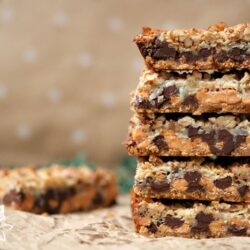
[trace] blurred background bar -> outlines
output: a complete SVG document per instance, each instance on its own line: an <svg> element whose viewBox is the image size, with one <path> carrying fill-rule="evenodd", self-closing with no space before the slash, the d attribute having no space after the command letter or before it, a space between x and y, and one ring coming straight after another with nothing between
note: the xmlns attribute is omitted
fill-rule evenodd
<svg viewBox="0 0 250 250"><path fill-rule="evenodd" d="M141 32L142 25L169 29L195 27L205 28L209 25L220 21L224 21L231 25L244 22L249 22L250 0L191 0L187 1L175 0L170 1L164 0L151 1L135 0L118 1L114 0L57 0L53 1L45 0L40 1L28 0L0 1L0 112L1 116L0 129L0 164L18 164L39 163L62 159L70 159L81 153L85 153L89 160L107 166L115 166L122 156L127 154L121 143L125 140L130 113L129 108L129 93L137 84L142 65L142 59L135 45L132 40L135 35Z"/></svg>

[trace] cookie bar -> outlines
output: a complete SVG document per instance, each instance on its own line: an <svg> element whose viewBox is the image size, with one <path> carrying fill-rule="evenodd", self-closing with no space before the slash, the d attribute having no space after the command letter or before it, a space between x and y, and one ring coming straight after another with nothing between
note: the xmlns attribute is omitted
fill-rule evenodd
<svg viewBox="0 0 250 250"><path fill-rule="evenodd" d="M220 203L216 201L210 202L205 202L185 201L179 202L174 200L141 198L132 192L132 200L131 204L132 210L132 214L136 231L141 234L149 236L159 237L170 236L178 236L192 238L201 238L233 236L250 236L250 204Z"/></svg>
<svg viewBox="0 0 250 250"><path fill-rule="evenodd" d="M137 112L158 112L162 113L177 112L199 114L212 112L223 113L221 112L244 113L250 113L250 70L245 70L237 71L233 70L223 73L215 71L201 72L195 71L191 72L187 71L167 72L162 72L158 73L146 68L141 77L137 88L132 95L131 102L132 109Z"/></svg>
<svg viewBox="0 0 250 250"><path fill-rule="evenodd" d="M227 69L235 69L250 68L250 23L241 24L230 27L223 23L218 23L217 25L211 26L206 30L193 28L184 30L163 30L147 28L143 28L143 33L135 37L134 40L144 58L147 65L157 70L201 70L218 69L222 70Z"/></svg>
<svg viewBox="0 0 250 250"><path fill-rule="evenodd" d="M135 178L134 188L134 192L141 197L147 197L160 199L165 198L170 199L211 200L221 200L231 202L246 202L250 203L250 158L243 159L235 158L229 158L221 157L216 159L206 158L183 158L163 157L161 158L154 156L142 157L139 159Z"/></svg>
<svg viewBox="0 0 250 250"><path fill-rule="evenodd" d="M129 135L126 144L128 151L130 155L145 156L153 154L161 156L250 156L250 138L249 134L250 128L250 123L248 117L243 115L239 116L228 115L204 114L201 116L190 116L183 114L135 114L130 121Z"/></svg>
<svg viewBox="0 0 250 250"><path fill-rule="evenodd" d="M108 171L102 169L92 170L86 167L72 167L64 168L55 164L53 166L39 169L34 167L25 167L15 168L10 170L6 169L0 169L0 201L8 207L16 209L39 214L44 213L54 214L57 213L66 213L97 208L111 205L115 200L117 192L115 175Z"/></svg>

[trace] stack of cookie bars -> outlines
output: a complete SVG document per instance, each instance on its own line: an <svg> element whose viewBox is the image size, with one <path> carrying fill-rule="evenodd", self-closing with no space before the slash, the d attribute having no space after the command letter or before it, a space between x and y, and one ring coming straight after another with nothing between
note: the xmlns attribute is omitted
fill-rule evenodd
<svg viewBox="0 0 250 250"><path fill-rule="evenodd" d="M166 31L144 28L143 33L137 36L134 40L145 60L145 67L138 86L132 95L131 104L134 114L130 122L129 135L126 144L130 155L138 156L138 163L132 195L132 212L136 231L142 234L159 237L171 235L196 238L234 236L250 236L250 101L250 23L228 27L223 23L219 23L205 30L195 29Z"/></svg>

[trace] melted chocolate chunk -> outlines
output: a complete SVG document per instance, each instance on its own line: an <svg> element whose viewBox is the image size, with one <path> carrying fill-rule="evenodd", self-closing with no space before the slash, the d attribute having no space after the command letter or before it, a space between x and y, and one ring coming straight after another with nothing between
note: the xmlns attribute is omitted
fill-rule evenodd
<svg viewBox="0 0 250 250"><path fill-rule="evenodd" d="M153 45L151 57L156 60L165 60L171 58L175 59L176 55L176 50L173 48L169 47L168 43L164 41L160 41L157 37L153 42Z"/></svg>
<svg viewBox="0 0 250 250"><path fill-rule="evenodd" d="M165 218L164 223L165 225L170 226L168 227L175 229L173 228L178 228L182 226L184 222L185 221L171 215L167 215Z"/></svg>
<svg viewBox="0 0 250 250"><path fill-rule="evenodd" d="M152 41L151 46L147 47L144 43L136 43L139 49L144 58L150 56L155 60L166 60L168 59L179 60L183 57L187 63L193 63L198 60L206 60L209 56L213 55L215 60L219 63L225 62L229 59L233 60L237 62L241 62L247 58L249 58L249 55L246 50L235 47L226 52L222 50L218 52L214 49L203 48L196 52L195 53L190 51L182 52L177 51L175 48L168 46L170 45L166 41L162 41L156 36Z"/></svg>
<svg viewBox="0 0 250 250"><path fill-rule="evenodd" d="M244 197L247 192L248 192L249 188L247 185L242 185L242 186L238 188L238 191L241 197Z"/></svg>
<svg viewBox="0 0 250 250"><path fill-rule="evenodd" d="M217 188L225 190L223 189L225 189L231 186L232 184L232 177L228 176L226 176L226 177L218 179L215 180L214 183Z"/></svg>
<svg viewBox="0 0 250 250"><path fill-rule="evenodd" d="M59 212L62 204L64 200L74 195L76 192L75 188L72 187L64 190L56 189L47 189L45 193L38 196L35 202L34 207L38 209L39 211L46 212L50 214L54 214Z"/></svg>
<svg viewBox="0 0 250 250"><path fill-rule="evenodd" d="M192 226L191 231L194 233L208 232L210 231L209 226L212 221L214 221L214 218L212 214L206 214L202 211L198 213L195 218L196 220L196 225Z"/></svg>
<svg viewBox="0 0 250 250"><path fill-rule="evenodd" d="M198 101L195 95L188 95L188 97L187 95L182 103L184 105L188 105L186 106L192 107L192 110L196 110L198 107Z"/></svg>
<svg viewBox="0 0 250 250"><path fill-rule="evenodd" d="M238 227L234 225L230 225L227 230L228 232L234 235L239 236L245 236L247 233L247 229L245 228L236 228Z"/></svg>
<svg viewBox="0 0 250 250"><path fill-rule="evenodd" d="M25 198L25 196L23 192L19 191L17 191L13 189L14 190L10 190L10 192L6 194L3 198L3 204L7 205L11 205L13 203L20 204Z"/></svg>
<svg viewBox="0 0 250 250"><path fill-rule="evenodd" d="M152 223L147 227L148 229L148 231L152 233L156 233L158 231L157 226L153 223Z"/></svg>
<svg viewBox="0 0 250 250"><path fill-rule="evenodd" d="M203 187L199 182L202 176L200 172L196 171L189 171L184 174L184 178L188 183L188 185L187 192L204 191L204 189Z"/></svg>
<svg viewBox="0 0 250 250"><path fill-rule="evenodd" d="M157 192L161 192L168 191L170 188L170 184L166 181L156 181L151 178L152 177L148 177L147 176L146 181L150 186L153 191Z"/></svg>
<svg viewBox="0 0 250 250"><path fill-rule="evenodd" d="M211 151L214 155L218 155L225 156L229 155L238 147L245 141L245 136L241 135L236 136L236 140L234 143L234 136L228 131L224 129L218 130L219 131L214 130L207 132L199 128L200 127L196 128L192 126L188 126L188 136L191 138L195 138L200 137L203 141L207 143ZM222 145L220 145L220 149L218 146L217 148L217 143L222 143Z"/></svg>
<svg viewBox="0 0 250 250"><path fill-rule="evenodd" d="M163 150L168 149L168 146L165 140L163 135L159 135L157 136L153 139L153 143L157 146L160 151Z"/></svg>

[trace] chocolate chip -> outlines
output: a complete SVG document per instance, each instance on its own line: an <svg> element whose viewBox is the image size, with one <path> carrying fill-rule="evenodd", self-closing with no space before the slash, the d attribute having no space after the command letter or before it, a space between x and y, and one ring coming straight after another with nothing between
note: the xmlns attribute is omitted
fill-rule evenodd
<svg viewBox="0 0 250 250"><path fill-rule="evenodd" d="M190 125L189 127L188 125L188 137L192 138L198 136L199 136L198 130L199 132L200 127L194 127Z"/></svg>
<svg viewBox="0 0 250 250"><path fill-rule="evenodd" d="M246 142L246 137L248 136L244 135L237 135L235 138L235 148L238 148L241 144Z"/></svg>
<svg viewBox="0 0 250 250"><path fill-rule="evenodd" d="M243 141L243 138L238 137L238 143L234 143L234 138L232 134L228 131L224 129L216 131L214 130L207 132L200 130L199 132L199 128L196 128L192 126L188 126L188 136L191 138L200 137L203 141L207 143L212 153L216 155L227 156L225 155L230 155L234 150L241 140ZM221 142L223 147L219 148L215 145Z"/></svg>
<svg viewBox="0 0 250 250"><path fill-rule="evenodd" d="M164 192L169 190L170 188L170 184L166 181L153 181L149 183L151 188L154 192Z"/></svg>
<svg viewBox="0 0 250 250"><path fill-rule="evenodd" d="M97 192L92 201L93 205L98 206L104 203L104 201L105 201L102 193L101 192Z"/></svg>
<svg viewBox="0 0 250 250"><path fill-rule="evenodd" d="M199 182L202 176L200 172L196 171L189 171L184 174L184 179L189 183L195 182Z"/></svg>
<svg viewBox="0 0 250 250"><path fill-rule="evenodd" d="M196 225L194 225L191 229L192 232L195 233L208 232L210 231L209 226L212 221L214 221L214 218L212 214L206 214L202 211L198 213L195 218L196 220Z"/></svg>
<svg viewBox="0 0 250 250"><path fill-rule="evenodd" d="M195 95L188 95L188 97L187 95L182 103L184 105L188 105L186 106L192 107L192 110L196 110L198 107L198 101Z"/></svg>
<svg viewBox="0 0 250 250"><path fill-rule="evenodd" d="M248 192L249 188L247 185L242 185L242 186L238 188L238 191L241 197L244 197L247 192Z"/></svg>
<svg viewBox="0 0 250 250"><path fill-rule="evenodd" d="M237 47L236 47L232 48L232 49L228 51L228 57L233 60L237 61L241 61L244 60L243 54L244 54L243 50Z"/></svg>
<svg viewBox="0 0 250 250"><path fill-rule="evenodd" d="M225 189L231 186L232 184L232 177L228 176L223 178L217 179L215 180L214 183L217 188L221 189Z"/></svg>
<svg viewBox="0 0 250 250"><path fill-rule="evenodd" d="M178 93L178 90L176 86L174 85L170 85L172 86L165 87L163 88L162 93L163 97L161 101L159 102L157 97L155 100L155 106L158 108L160 108L166 104L170 103L171 97L172 96Z"/></svg>
<svg viewBox="0 0 250 250"><path fill-rule="evenodd" d="M211 55L212 54L212 50L211 49L203 48L199 51L198 56L199 54L199 58L203 59L204 57L204 59Z"/></svg>
<svg viewBox="0 0 250 250"><path fill-rule="evenodd" d="M170 100L170 97L173 95L178 93L178 89L177 89L176 85L170 85L172 86L165 87L164 86L163 91L162 93L165 99L166 100Z"/></svg>
<svg viewBox="0 0 250 250"><path fill-rule="evenodd" d="M228 57L225 52L221 51L222 52L216 53L214 57L215 57L216 61L220 63L225 61L228 60Z"/></svg>
<svg viewBox="0 0 250 250"><path fill-rule="evenodd" d="M184 222L185 221L171 215L167 215L165 218L164 223L171 228L178 228L182 226Z"/></svg>
<svg viewBox="0 0 250 250"><path fill-rule="evenodd" d="M184 56L184 57L187 63L188 62L193 62L197 60L198 58L198 56L193 53L189 51L185 52L182 52L180 56Z"/></svg>
<svg viewBox="0 0 250 250"><path fill-rule="evenodd" d="M204 191L204 189L203 187L199 182L202 176L200 172L196 171L189 171L184 174L184 178L188 183L188 185L187 192Z"/></svg>
<svg viewBox="0 0 250 250"><path fill-rule="evenodd" d="M23 192L19 191L17 191L13 189L14 190L10 190L9 193L6 194L3 198L3 204L7 205L11 205L13 203L20 204L25 198L25 196Z"/></svg>
<svg viewBox="0 0 250 250"><path fill-rule="evenodd" d="M157 136L152 140L155 145L157 146L160 151L163 150L167 150L168 148L168 146L165 140L163 135L159 135Z"/></svg>
<svg viewBox="0 0 250 250"><path fill-rule="evenodd" d="M217 133L217 139L213 145L210 145L210 150L211 148L212 153L222 155L230 155L231 153L234 149L235 148L234 145L233 135L228 131L224 129L223 130L219 130ZM223 142L223 145L221 149L219 149L214 145L218 142Z"/></svg>
<svg viewBox="0 0 250 250"><path fill-rule="evenodd" d="M139 49L139 50L144 58L147 56L148 56L148 50L144 43L137 43L137 45Z"/></svg>
<svg viewBox="0 0 250 250"><path fill-rule="evenodd" d="M156 38L153 43L153 45L151 57L156 60L165 60L171 58L175 59L176 55L176 50L173 48L169 47L168 43L164 41L161 41L157 38Z"/></svg>
<svg viewBox="0 0 250 250"><path fill-rule="evenodd" d="M158 230L157 226L153 223L152 223L147 227L149 232L154 233L156 233Z"/></svg>
<svg viewBox="0 0 250 250"><path fill-rule="evenodd" d="M144 109L150 109L152 106L149 100L141 100L139 101L138 99L135 105L137 108Z"/></svg>
<svg viewBox="0 0 250 250"><path fill-rule="evenodd" d="M45 193L44 194L40 194L37 198L34 205L34 208L36 208L40 211L49 213L50 214L54 214L59 212L63 201L72 196L76 193L76 192L75 188L71 187L73 188L61 189L63 190L57 189L53 189L51 188L47 189Z"/></svg>
<svg viewBox="0 0 250 250"><path fill-rule="evenodd" d="M234 225L230 225L227 230L228 232L234 235L239 236L245 236L247 233L247 229L243 227L241 228L239 228Z"/></svg>

